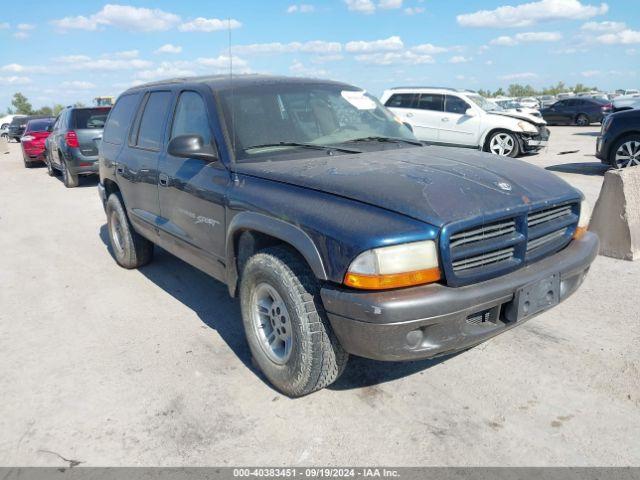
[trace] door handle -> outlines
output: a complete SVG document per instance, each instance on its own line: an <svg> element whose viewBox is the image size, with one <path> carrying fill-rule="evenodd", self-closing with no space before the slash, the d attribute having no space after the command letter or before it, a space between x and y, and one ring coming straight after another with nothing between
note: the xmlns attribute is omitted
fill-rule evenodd
<svg viewBox="0 0 640 480"><path fill-rule="evenodd" d="M117 167L116 168L116 173L121 175L124 174L124 167L120 166L119 166Z"/></svg>
<svg viewBox="0 0 640 480"><path fill-rule="evenodd" d="M164 186L168 186L169 182L169 178L168 175L164 174L160 174L159 177L159 185Z"/></svg>
<svg viewBox="0 0 640 480"><path fill-rule="evenodd" d="M406 114L406 117L410 118L414 116L414 114L409 112L409 113Z"/></svg>
<svg viewBox="0 0 640 480"><path fill-rule="evenodd" d="M449 118L447 117L445 117L440 120L443 122L448 122L449 120Z"/></svg>

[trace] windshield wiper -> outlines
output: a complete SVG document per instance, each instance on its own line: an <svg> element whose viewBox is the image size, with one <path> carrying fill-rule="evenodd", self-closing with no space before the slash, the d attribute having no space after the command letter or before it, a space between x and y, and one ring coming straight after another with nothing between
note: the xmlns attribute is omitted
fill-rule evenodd
<svg viewBox="0 0 640 480"><path fill-rule="evenodd" d="M367 137L363 137L349 140L343 143L352 143L373 141L393 143L407 143L413 145L420 146L424 146L424 144L418 141L400 138L380 136L369 136Z"/></svg>
<svg viewBox="0 0 640 480"><path fill-rule="evenodd" d="M328 152L332 151L336 151L344 153L355 154L363 153L358 150L348 149L339 147L320 145L313 144L309 143L287 142L277 142L279 143L274 143L255 145L248 147L244 149L246 151L264 148L279 147L298 147L319 150L323 150Z"/></svg>

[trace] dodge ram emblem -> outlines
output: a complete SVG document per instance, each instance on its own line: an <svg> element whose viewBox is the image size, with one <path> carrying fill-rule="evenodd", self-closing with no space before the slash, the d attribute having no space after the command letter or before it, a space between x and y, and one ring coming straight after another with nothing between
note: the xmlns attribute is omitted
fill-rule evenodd
<svg viewBox="0 0 640 480"><path fill-rule="evenodd" d="M506 182L500 182L497 184L500 189L507 191L511 191L512 189L512 185Z"/></svg>

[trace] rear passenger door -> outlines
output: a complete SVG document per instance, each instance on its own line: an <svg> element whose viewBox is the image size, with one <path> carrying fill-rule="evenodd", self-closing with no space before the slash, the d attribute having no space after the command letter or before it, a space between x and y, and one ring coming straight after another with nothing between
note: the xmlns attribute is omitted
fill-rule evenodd
<svg viewBox="0 0 640 480"><path fill-rule="evenodd" d="M199 159L174 157L167 152L161 158L159 170L159 188L160 210L162 218L162 234L169 243L166 248L176 247L181 250L172 252L218 278L222 278L225 252L225 201L230 183L230 174L221 161L209 162ZM183 135L200 135L206 144L216 145L212 127L214 121L217 117L213 108L213 97L209 91L183 90L178 96L168 134L168 143L175 137ZM204 99L207 94L211 97L209 103Z"/></svg>
<svg viewBox="0 0 640 480"><path fill-rule="evenodd" d="M160 156L165 146L165 128L173 96L171 91L160 90L148 92L145 96L137 113L125 145L118 157L116 165L116 177L132 222L140 230L147 231L147 236L154 236L159 222L158 177L158 168Z"/></svg>
<svg viewBox="0 0 640 480"><path fill-rule="evenodd" d="M392 95L385 105L389 108L405 122L411 124L415 135L419 140L426 141L437 142L439 137L438 129L440 120L443 110L444 97L440 94L421 94L404 93Z"/></svg>
<svg viewBox="0 0 640 480"><path fill-rule="evenodd" d="M480 119L480 115L472 116L466 114L467 110L473 107L463 99L455 95L451 95L447 94L445 98L444 114L441 120L439 142L449 144L467 146L477 146L479 142Z"/></svg>

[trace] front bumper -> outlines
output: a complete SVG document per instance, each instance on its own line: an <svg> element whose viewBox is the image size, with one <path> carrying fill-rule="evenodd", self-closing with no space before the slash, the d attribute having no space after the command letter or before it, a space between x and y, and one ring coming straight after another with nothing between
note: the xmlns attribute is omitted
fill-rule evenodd
<svg viewBox="0 0 640 480"><path fill-rule="evenodd" d="M540 127L538 135L532 135L528 136L524 135L522 137L523 146L526 151L532 151L541 149L547 146L550 135L549 129L545 127Z"/></svg>
<svg viewBox="0 0 640 480"><path fill-rule="evenodd" d="M604 164L609 165L610 163L610 151L612 142L608 135L605 134L604 136L598 136L596 139L596 152L595 156Z"/></svg>
<svg viewBox="0 0 640 480"><path fill-rule="evenodd" d="M98 184L98 191L99 197L104 208L106 209L106 205L107 199L106 194L106 190L103 184L101 182L99 183Z"/></svg>
<svg viewBox="0 0 640 480"><path fill-rule="evenodd" d="M352 354L372 359L393 361L429 358L466 349L522 323L532 317L517 321L509 321L504 314L514 299L516 291L525 286L556 274L560 276L559 301L568 298L581 284L598 251L599 241L595 234L588 232L579 240L575 240L562 251L509 274L480 283L456 288L435 284L404 289L378 292L367 292L327 286L322 288L321 295L325 309L334 331L345 350Z"/></svg>

